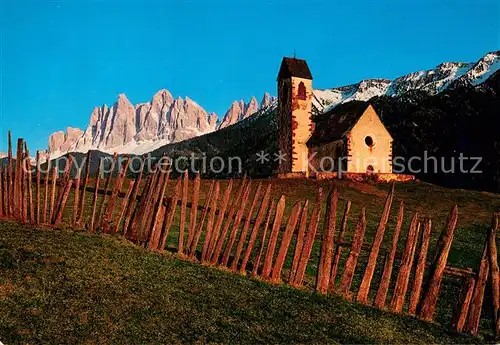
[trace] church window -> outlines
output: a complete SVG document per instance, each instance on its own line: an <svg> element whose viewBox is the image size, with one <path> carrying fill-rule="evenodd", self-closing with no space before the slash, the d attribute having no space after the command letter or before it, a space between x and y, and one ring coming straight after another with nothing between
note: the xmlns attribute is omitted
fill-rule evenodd
<svg viewBox="0 0 500 345"><path fill-rule="evenodd" d="M366 136L365 139L365 144L370 148L372 148L374 145L374 141L372 137L370 136Z"/></svg>
<svg viewBox="0 0 500 345"><path fill-rule="evenodd" d="M340 146L337 146L335 149L335 158L340 158L342 155L342 150Z"/></svg>
<svg viewBox="0 0 500 345"><path fill-rule="evenodd" d="M298 86L298 99L302 100L306 100L306 88L303 82L300 82Z"/></svg>

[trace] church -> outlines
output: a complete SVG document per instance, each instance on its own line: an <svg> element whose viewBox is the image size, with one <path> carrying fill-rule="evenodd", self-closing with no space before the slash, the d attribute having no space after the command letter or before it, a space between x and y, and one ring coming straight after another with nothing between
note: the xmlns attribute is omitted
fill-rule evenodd
<svg viewBox="0 0 500 345"><path fill-rule="evenodd" d="M311 114L313 93L311 72L305 60L284 57L277 77L278 91L277 123L278 127L278 149L285 158L278 167L278 177L285 178L314 177L319 179L328 178L340 178L363 179L374 176L383 181L414 179L406 175L392 174L392 153L393 139L372 105L357 101L341 104L313 119Z"/></svg>

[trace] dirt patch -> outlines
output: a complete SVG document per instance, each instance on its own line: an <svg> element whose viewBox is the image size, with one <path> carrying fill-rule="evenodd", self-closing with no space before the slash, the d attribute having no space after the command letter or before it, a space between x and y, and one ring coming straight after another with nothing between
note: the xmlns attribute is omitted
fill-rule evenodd
<svg viewBox="0 0 500 345"><path fill-rule="evenodd" d="M371 184L367 183L351 181L347 182L347 187L358 190L360 193L365 194L372 195L380 197L384 197L388 194L387 193L386 191L380 190L375 186Z"/></svg>
<svg viewBox="0 0 500 345"><path fill-rule="evenodd" d="M10 283L6 282L7 283L0 284L0 299L4 299L8 297L15 289L15 286Z"/></svg>

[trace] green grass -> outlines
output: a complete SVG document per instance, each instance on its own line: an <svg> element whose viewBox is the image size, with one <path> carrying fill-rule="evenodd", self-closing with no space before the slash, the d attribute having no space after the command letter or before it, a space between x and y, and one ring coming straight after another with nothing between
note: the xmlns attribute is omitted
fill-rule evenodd
<svg viewBox="0 0 500 345"><path fill-rule="evenodd" d="M405 216L402 230L398 244L398 252L403 253L410 220L414 212L418 212L421 220L426 216L432 218L433 225L428 260L432 258L438 238L450 209L456 204L459 209L459 219L448 261L448 265L461 268L478 268L491 215L500 210L500 195L491 193L456 189L448 189L425 183L397 183L395 197L383 243L382 244L369 296L373 300L380 278L383 267L384 252L389 249L394 229L398 203L402 200L405 204ZM390 184L363 183L340 180L329 181L264 179L252 181L252 197L259 182L263 183L264 190L267 184L272 183L272 199L277 200L282 194L286 196L286 206L284 223L294 203L306 199L310 200L309 214L311 214L317 190L322 186L325 196L335 186L338 190L340 199L337 220L339 225L346 201L351 200L352 204L346 240L350 242L361 207L366 207L367 227L364 244L371 245ZM453 277L445 276L441 288L434 320L446 328L450 330L453 311L463 280ZM311 257L306 270L305 286L308 290L313 288L316 277L323 223L322 215ZM368 255L368 251L361 251L351 290L355 292L359 286ZM180 212L179 206L166 244L169 249L176 248L178 239ZM484 307L480 330L484 336L489 336L491 328L491 309ZM203 206L211 181L202 179L199 204ZM285 279L293 257L294 239L291 244L282 274ZM387 303L390 303L392 291L398 272L399 261L396 260L388 296ZM86 193L86 217L87 223L91 212L92 198L91 193ZM72 216L73 193L71 193L65 213L65 219L69 220ZM337 283L341 276L343 265L350 250L344 249L342 253ZM172 195L175 183L171 180L166 195ZM486 289L485 306L491 304L489 289ZM222 194L228 184L228 180L220 180ZM239 181L235 181L233 192L234 199L239 188ZM197 246L200 250L203 243L203 234ZM192 190L192 181L189 182L189 197ZM409 285L410 291L413 281L412 276ZM249 262L251 265L256 248ZM69 221L64 225L69 228ZM115 211L119 209L119 201ZM125 182L124 189L129 185ZM202 212L198 212L199 219Z"/></svg>
<svg viewBox="0 0 500 345"><path fill-rule="evenodd" d="M335 296L326 297L282 286L274 286L223 271L180 260L168 253L164 254L148 252L121 239L72 231L32 229L3 221L0 225L0 341L9 344L41 343L48 344L77 343L91 344L202 343L459 343L482 342L481 338L475 338L448 333L442 328L410 317L395 315L348 302Z"/></svg>

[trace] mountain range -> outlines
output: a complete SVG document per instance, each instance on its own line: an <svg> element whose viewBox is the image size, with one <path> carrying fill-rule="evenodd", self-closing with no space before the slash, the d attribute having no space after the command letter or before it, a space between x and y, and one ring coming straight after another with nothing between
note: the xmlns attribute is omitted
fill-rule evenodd
<svg viewBox="0 0 500 345"><path fill-rule="evenodd" d="M177 142L211 132L217 129L225 127L251 115L260 109L269 106L275 99L266 93L263 97L260 105L253 96L248 104L242 100L233 102L220 124L215 113L209 113L188 97L174 99L168 90L160 90L155 94L150 102L133 105L124 94L120 94L117 101L110 107L106 105L95 107L92 113L86 130L68 127L65 132L59 131L52 134L49 138L48 152L52 159L68 152L85 152L89 150L99 150L105 152L111 152L141 154L155 149L169 143Z"/></svg>
<svg viewBox="0 0 500 345"><path fill-rule="evenodd" d="M85 152L89 150L97 150L107 153L120 153L141 154L152 151L168 144L176 143L228 127L259 113L263 112L275 104L276 98L265 92L260 103L253 96L247 104L242 100L232 102L229 108L220 120L215 112L209 113L190 98L173 97L167 90L159 90L149 102L133 105L124 94L120 94L117 101L110 107L106 105L95 107L91 114L89 124L85 130L68 127L65 132L61 131L56 132L49 136L48 153L52 159L69 152ZM469 63L459 62L445 62L430 70L414 72L392 80L384 79L366 79L355 84L327 89L314 89L313 94L313 114L320 114L339 104L352 101L366 101L378 96L399 97L413 90L418 90L429 95L434 95L460 87L480 85L500 69L500 50L487 54L477 61Z"/></svg>

